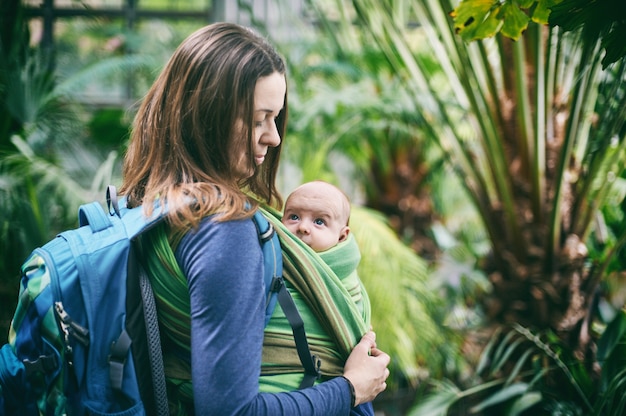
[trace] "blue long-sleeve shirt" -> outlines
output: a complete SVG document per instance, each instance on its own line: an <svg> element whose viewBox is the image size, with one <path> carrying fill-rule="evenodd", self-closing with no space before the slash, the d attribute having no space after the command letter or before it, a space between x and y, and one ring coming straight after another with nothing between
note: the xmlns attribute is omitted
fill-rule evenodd
<svg viewBox="0 0 626 416"><path fill-rule="evenodd" d="M263 337L265 300L263 284L263 260L255 226L251 220L216 222L204 220L197 231L188 232L176 249L176 258L188 280L191 310L191 362L195 409L197 415L320 415L327 416L350 414L350 391L347 382L340 377L310 388L292 392L273 394L258 392L258 380L260 372Z"/></svg>

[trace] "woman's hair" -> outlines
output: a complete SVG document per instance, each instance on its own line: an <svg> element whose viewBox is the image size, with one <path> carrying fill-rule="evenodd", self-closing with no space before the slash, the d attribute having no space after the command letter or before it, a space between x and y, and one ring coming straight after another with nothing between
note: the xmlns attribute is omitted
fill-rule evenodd
<svg viewBox="0 0 626 416"><path fill-rule="evenodd" d="M169 217L174 223L195 225L206 215L219 212L221 220L247 216L256 203L241 190L253 193L255 197L271 205L283 204L275 183L282 144L268 149L264 163L258 166L254 164L252 134L255 86L259 79L277 72L285 75L285 62L266 40L248 28L228 23L216 23L207 26L190 35L176 50L160 75L149 90L136 115L129 147L123 163L123 184L120 190L128 199L129 207L144 204L149 212L156 198L167 200L171 212L176 212ZM237 174L237 162L244 151L248 152L247 160L254 172L250 178L241 179ZM275 121L279 135L284 138L287 114L287 95L285 105ZM188 204L189 199L195 201L193 205Z"/></svg>

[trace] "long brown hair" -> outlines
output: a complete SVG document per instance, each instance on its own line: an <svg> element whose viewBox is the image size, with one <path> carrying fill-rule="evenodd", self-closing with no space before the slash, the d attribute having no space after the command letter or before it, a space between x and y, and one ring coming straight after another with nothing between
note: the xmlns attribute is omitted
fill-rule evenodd
<svg viewBox="0 0 626 416"><path fill-rule="evenodd" d="M144 99L135 117L130 143L123 164L123 183L119 193L126 195L130 206L144 205L149 212L156 198L165 199L173 213L170 219L175 223L197 224L202 217L219 211L221 220L246 217L255 204L242 189L271 205L280 206L282 200L275 183L282 143L277 147L269 148L264 163L259 166L254 165L252 134L255 85L258 79L276 73L285 74L285 62L268 42L250 29L232 23L214 23L194 32L178 47ZM235 167L242 150L247 149L249 163L255 174L243 180L237 177ZM287 115L287 95L285 105L276 120L278 134L284 139ZM243 130L235 127L238 120L243 121ZM197 202L191 206L185 201L191 198Z"/></svg>

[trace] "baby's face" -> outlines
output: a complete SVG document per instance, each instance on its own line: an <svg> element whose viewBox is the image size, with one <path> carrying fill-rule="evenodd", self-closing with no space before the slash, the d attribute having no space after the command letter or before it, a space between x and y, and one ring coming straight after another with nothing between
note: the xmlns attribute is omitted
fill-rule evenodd
<svg viewBox="0 0 626 416"><path fill-rule="evenodd" d="M294 234L315 251L319 252L327 250L346 238L349 230L346 224L346 220L341 213L341 206L329 195L320 195L313 193L297 192L289 197L282 220L283 224Z"/></svg>

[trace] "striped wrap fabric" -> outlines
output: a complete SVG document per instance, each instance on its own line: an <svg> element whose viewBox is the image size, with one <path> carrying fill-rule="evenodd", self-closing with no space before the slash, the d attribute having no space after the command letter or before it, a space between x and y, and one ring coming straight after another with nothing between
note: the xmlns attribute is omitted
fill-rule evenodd
<svg viewBox="0 0 626 416"><path fill-rule="evenodd" d="M370 304L366 293L356 273L356 267L361 257L354 237L323 253L316 253L289 232L280 221L280 212L269 208L261 208L262 212L273 225L279 236L283 253L283 277L303 319L311 352L321 358L323 379L334 377L342 374L343 365L353 347L370 328ZM157 303L162 337L167 333L168 342L173 342L180 348L188 351L190 347L189 297L186 279L177 263L168 239L167 229L161 226L149 232L147 238L142 238L145 265L151 280ZM260 391L267 392L291 391L297 389L303 376L303 369L297 354L291 328L278 304L265 330L260 385ZM168 385L175 386L181 400L192 402L192 390L189 364L165 355L164 360Z"/></svg>

